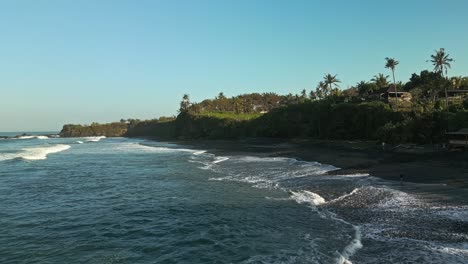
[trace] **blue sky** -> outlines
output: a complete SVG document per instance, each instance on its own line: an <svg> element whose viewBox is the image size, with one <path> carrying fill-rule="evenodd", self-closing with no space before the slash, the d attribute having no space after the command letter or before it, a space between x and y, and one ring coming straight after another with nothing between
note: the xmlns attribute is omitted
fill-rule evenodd
<svg viewBox="0 0 468 264"><path fill-rule="evenodd" d="M64 123L109 122L129 117L143 119L176 114L180 99L184 93L189 93L193 101L211 98L221 91L229 96L252 92L299 93L302 89L313 90L325 73L338 74L343 89L380 72L389 73L383 68L385 56L394 57L401 62L395 74L398 80L407 81L411 73L433 68L426 61L436 48L444 47L455 60L449 75L468 75L468 15L468 1L395 0L391 1L274 1L237 0L233 1L187 1L51 0L10 1L0 0L0 131L58 131Z"/></svg>

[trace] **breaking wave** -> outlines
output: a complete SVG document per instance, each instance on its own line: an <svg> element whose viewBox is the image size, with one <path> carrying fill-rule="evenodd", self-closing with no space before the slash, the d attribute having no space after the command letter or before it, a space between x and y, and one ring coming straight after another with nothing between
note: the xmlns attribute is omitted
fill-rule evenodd
<svg viewBox="0 0 468 264"><path fill-rule="evenodd" d="M54 145L45 147L25 148L21 151L16 153L4 153L0 154L0 161L17 159L32 160L43 160L48 158L46 157L50 154L61 152L66 150L70 148L70 146L68 145L58 144L59 145Z"/></svg>
<svg viewBox="0 0 468 264"><path fill-rule="evenodd" d="M275 197L265 197L269 200L281 201L293 200L300 204L306 204L317 209L316 212L327 221L337 222L344 228L349 229L352 235L349 236L350 242L344 246L343 251L335 253L335 257L336 263L347 264L352 263L348 260L354 253L362 247L360 227L352 224L339 218L332 213L326 211L320 211L316 208L323 207L327 203L325 198L315 192L303 189L303 184L294 182L306 179L313 179L319 177L333 177L325 174L328 172L339 169L333 166L321 164L317 162L306 162L291 158L277 157L232 156L227 157L217 156L208 153L202 157L192 156L189 161L202 164L203 166L199 168L216 172L220 176L216 177L210 177L209 180L214 181L232 181L248 183L257 188L265 189L277 189L282 190L290 194L289 198ZM369 175L353 175L349 177L365 177ZM348 239L348 235L343 235L343 239ZM346 177L345 174L337 177Z"/></svg>
<svg viewBox="0 0 468 264"><path fill-rule="evenodd" d="M307 203L315 206L320 205L325 203L325 199L319 195L315 193L308 191L303 191L295 192L291 191L292 194L291 197L293 199L298 203L302 204L303 203Z"/></svg>
<svg viewBox="0 0 468 264"><path fill-rule="evenodd" d="M122 143L124 144L119 144L116 148L116 149L124 151L141 151L148 152L165 153L180 152L184 152L191 153L195 155L200 155L204 153L205 151L194 150L190 149L180 148L174 148L162 146L155 146L138 143Z"/></svg>
<svg viewBox="0 0 468 264"><path fill-rule="evenodd" d="M86 142L98 142L102 139L107 138L104 136L98 136L94 137L86 137L84 138Z"/></svg>
<svg viewBox="0 0 468 264"><path fill-rule="evenodd" d="M334 166L312 162L306 162L291 158L277 157L231 156L217 156L204 150L196 150L165 146L153 146L141 144L121 144L120 149L150 152L165 153L185 152L192 155L183 156L191 163L198 163L198 168L215 172L209 176L209 181L225 181L245 183L257 188L268 189L276 189L284 192L284 196L264 197L268 200L283 202L293 201L306 205L333 226L343 228L343 234L337 236L345 244L333 255L335 263L348 264L352 261L358 263L394 263L400 259L409 262L418 260L411 253L413 249L421 256L432 256L425 259L427 263L458 263L468 256L468 250L465 242L468 238L461 229L466 228L468 224L466 208L431 204L397 185L373 177L368 174L330 175L326 172L337 170ZM387 251L382 253L383 257L378 259L366 258L375 255L373 243L382 247ZM415 225L421 219L433 225L431 230ZM437 231L443 223L447 226L443 231ZM430 257L437 261L429 261ZM254 257L251 261L256 262Z"/></svg>
<svg viewBox="0 0 468 264"><path fill-rule="evenodd" d="M49 137L48 136L40 135L24 135L26 136L11 137L6 139L20 140L37 139L49 139Z"/></svg>
<svg viewBox="0 0 468 264"><path fill-rule="evenodd" d="M468 235L464 235L464 228L468 227L468 218L467 207L444 205L436 206L415 194L405 191L400 185L375 178L366 173L329 175L327 172L339 169L335 167L314 162L305 162L290 158L274 157L230 156L228 160L223 157L205 153L204 157L192 156L189 161L202 164L199 168L216 172L209 180L243 182L249 184L253 187L283 190L290 197L265 197L269 200L280 201L293 200L300 204L308 205L323 218L352 230L342 238L349 241L340 252L336 252L336 263L348 264L352 261L358 263L394 263L400 258L410 262L419 259L411 253L414 248L420 256L431 256L424 259L428 263L459 263L463 259L468 259L468 245L463 241L468 241ZM366 259L366 255L373 255L373 243L379 243L391 249L383 253L387 259ZM432 225L432 231L424 227L412 226L422 219ZM440 227L442 223L446 224L444 228ZM364 254L355 254L362 250ZM368 249L363 244L369 245Z"/></svg>
<svg viewBox="0 0 468 264"><path fill-rule="evenodd" d="M216 164L217 163L219 163L225 161L229 159L229 157L216 157L215 161L212 162Z"/></svg>

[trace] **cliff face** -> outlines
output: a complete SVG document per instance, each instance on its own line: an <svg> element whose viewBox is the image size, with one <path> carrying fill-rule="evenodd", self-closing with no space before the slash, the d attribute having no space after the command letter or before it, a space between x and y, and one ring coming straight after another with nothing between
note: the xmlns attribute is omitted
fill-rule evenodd
<svg viewBox="0 0 468 264"><path fill-rule="evenodd" d="M94 124L90 126L70 125L65 125L60 135L66 137L99 136L114 137L118 136L137 137L151 137L165 139L227 139L249 137L268 137L287 138L304 137L320 139L347 140L377 140L393 144L410 142L415 143L428 143L443 142L445 138L445 131L453 131L468 126L468 111L462 111L455 113L443 111L434 111L426 113L406 112L394 112L388 105L381 102L373 102L356 104L348 103L336 103L324 101L318 101L292 105L273 110L256 118L248 119L223 118L187 112L180 113L176 119L172 121L162 122L158 120L141 121L126 123Z"/></svg>
<svg viewBox="0 0 468 264"><path fill-rule="evenodd" d="M166 139L172 139L178 137L175 128L175 121L160 122L160 121L149 120L147 121L142 121L135 124L130 124L125 136L132 137L152 137Z"/></svg>
<svg viewBox="0 0 468 264"><path fill-rule="evenodd" d="M59 134L62 137L82 137L97 136L116 137L120 137L126 135L128 128L128 123L123 123L115 122L117 123L101 124L93 124L89 126L77 125L64 125L63 128Z"/></svg>

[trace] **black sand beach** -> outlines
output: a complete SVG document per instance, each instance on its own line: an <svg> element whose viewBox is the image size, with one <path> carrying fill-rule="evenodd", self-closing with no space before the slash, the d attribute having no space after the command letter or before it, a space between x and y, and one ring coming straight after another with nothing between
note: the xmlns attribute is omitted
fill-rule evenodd
<svg viewBox="0 0 468 264"><path fill-rule="evenodd" d="M348 141L332 141L301 139L287 140L254 138L256 139L230 140L212 140L178 141L174 143L190 146L194 148L205 149L212 153L219 155L246 154L264 156L290 157L308 161L314 161L339 167L340 169L329 174L348 174L365 173L391 181L399 181L402 173L405 182L440 184L444 184L455 187L468 188L468 151L452 152L435 145L421 146L408 145L394 146L386 146L384 151L379 142Z"/></svg>

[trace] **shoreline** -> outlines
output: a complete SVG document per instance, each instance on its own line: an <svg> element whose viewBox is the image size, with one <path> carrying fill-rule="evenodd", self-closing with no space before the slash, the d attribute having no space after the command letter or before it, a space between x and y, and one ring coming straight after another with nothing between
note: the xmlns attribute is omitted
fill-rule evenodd
<svg viewBox="0 0 468 264"><path fill-rule="evenodd" d="M334 141L303 139L294 139L248 138L250 139L232 140L170 140L165 141L194 148L206 150L216 155L248 155L268 157L287 157L307 161L313 161L331 165L340 168L328 173L332 175L343 174L366 174L391 181L399 181L402 173L405 182L435 184L441 184L461 188L468 188L468 152L451 152L431 146L415 146L407 145L384 151L378 142L360 141ZM160 140L153 138L146 138L150 140Z"/></svg>

